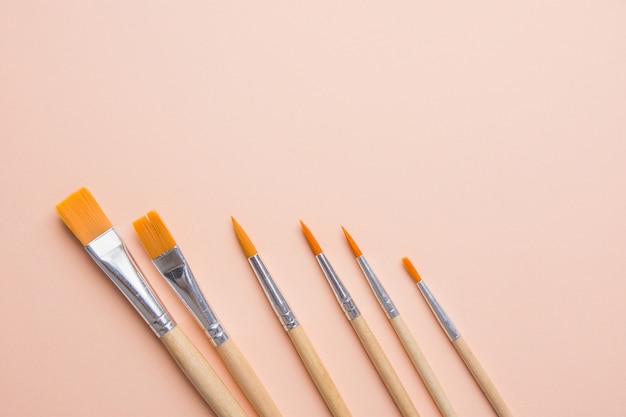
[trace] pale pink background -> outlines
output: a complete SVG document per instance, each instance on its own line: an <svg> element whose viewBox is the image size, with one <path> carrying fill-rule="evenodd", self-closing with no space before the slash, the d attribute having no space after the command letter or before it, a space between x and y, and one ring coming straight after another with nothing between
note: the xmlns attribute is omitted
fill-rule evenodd
<svg viewBox="0 0 626 417"><path fill-rule="evenodd" d="M355 416L374 417L398 415L316 265L297 224L300 217L310 226L375 332L423 416L437 416L435 408L357 268L339 227L345 225L361 246L424 350L461 417L494 415L401 266L400 257L409 255L473 348L516 416L626 416L625 252L626 248L626 5L623 1L427 2L181 2L92 2L4 1L0 3L0 163L3 278L0 305L3 332L0 347L0 416L196 416L212 414L149 330L58 219L53 206L81 185L91 188L171 312L239 398L243 398L208 341L149 262L129 224L149 209L158 209L182 247L214 308L286 416L322 416L328 413L269 306L237 244L228 216L234 215L247 230L308 333Z"/></svg>

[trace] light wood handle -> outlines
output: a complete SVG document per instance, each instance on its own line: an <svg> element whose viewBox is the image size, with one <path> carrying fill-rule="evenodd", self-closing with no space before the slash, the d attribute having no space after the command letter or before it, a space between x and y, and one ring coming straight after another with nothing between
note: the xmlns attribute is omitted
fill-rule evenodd
<svg viewBox="0 0 626 417"><path fill-rule="evenodd" d="M341 396L339 392L310 341L301 324L287 332L309 374L312 379L330 411L334 417L351 417L351 414Z"/></svg>
<svg viewBox="0 0 626 417"><path fill-rule="evenodd" d="M208 404L219 417L247 417L247 415L210 365L178 325L177 325L160 339L181 369Z"/></svg>
<svg viewBox="0 0 626 417"><path fill-rule="evenodd" d="M461 336L452 343L463 360L493 408L499 417L513 417L512 413L498 392L495 386L488 376L484 369L463 338Z"/></svg>
<svg viewBox="0 0 626 417"><path fill-rule="evenodd" d="M415 417L419 415L409 396L394 369L362 315L350 321L352 326L357 334L363 346L375 367L380 377L384 383L401 413L405 417Z"/></svg>
<svg viewBox="0 0 626 417"><path fill-rule="evenodd" d="M231 338L216 347L217 350L232 375L260 417L278 417L282 416L279 410L260 380L248 362Z"/></svg>
<svg viewBox="0 0 626 417"><path fill-rule="evenodd" d="M390 320L390 321L403 346L440 411L444 417L456 417L457 415L452 405L423 353L401 316L399 315Z"/></svg>

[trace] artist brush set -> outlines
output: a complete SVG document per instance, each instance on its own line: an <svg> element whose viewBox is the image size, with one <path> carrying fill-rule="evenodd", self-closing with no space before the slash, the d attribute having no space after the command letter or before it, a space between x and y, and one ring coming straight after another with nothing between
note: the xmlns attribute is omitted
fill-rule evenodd
<svg viewBox="0 0 626 417"><path fill-rule="evenodd" d="M214 370L176 323L146 280L108 218L87 188L80 188L56 206L59 215L96 263L122 292L162 342L187 377L218 417L246 416L245 412ZM151 211L133 223L137 235L156 269L177 294L203 329L231 374L260 417L281 416L280 411L254 371L207 301L183 253L158 213ZM295 314L272 277L248 235L233 217L235 234L249 263L272 307L298 354L310 377L334 417L352 416L350 411ZM402 416L419 416L418 411L368 324L309 228L301 222L304 235L318 263L347 319ZM385 289L350 234L343 229L357 263L408 355L442 415L448 417L457 415L424 355ZM404 257L403 262L431 310L498 416L512 416L511 412L469 347L409 260Z"/></svg>

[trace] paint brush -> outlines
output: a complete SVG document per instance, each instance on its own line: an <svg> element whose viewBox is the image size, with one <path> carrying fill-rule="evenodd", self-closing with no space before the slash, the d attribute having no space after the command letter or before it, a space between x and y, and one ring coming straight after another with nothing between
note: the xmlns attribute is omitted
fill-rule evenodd
<svg viewBox="0 0 626 417"><path fill-rule="evenodd" d="M315 257L326 278L366 352L400 412L404 417L415 416L419 415L409 396L374 334L355 304L346 288L334 270L314 236L306 225L300 221L304 234Z"/></svg>
<svg viewBox="0 0 626 417"><path fill-rule="evenodd" d="M243 251L248 260L272 307L282 324L306 368L310 376L325 402L328 408L334 417L345 417L352 416L331 378L300 323L265 266L252 242L241 226L232 218L235 233Z"/></svg>
<svg viewBox="0 0 626 417"><path fill-rule="evenodd" d="M421 349L403 319L390 297L377 277L360 249L352 237L343 226L342 229L356 259L357 262L377 299L380 305L385 312L396 333L422 380L443 416L446 417L456 417L457 415L453 407Z"/></svg>
<svg viewBox="0 0 626 417"><path fill-rule="evenodd" d="M466 342L447 315L418 273L416 269L409 259L405 256L402 260L407 271L416 284L421 293L446 334L462 359L493 408L499 417L512 417L513 415L484 369L471 350Z"/></svg>
<svg viewBox="0 0 626 417"><path fill-rule="evenodd" d="M216 349L232 375L260 417L280 417L281 413L258 377L231 337L228 335L207 301L199 286L183 253L163 221L156 211L150 211L144 216L136 220L133 225L143 245L156 268L170 285L197 320Z"/></svg>
<svg viewBox="0 0 626 417"><path fill-rule="evenodd" d="M207 403L219 417L243 417L247 415L210 365L171 317L145 279L109 220L90 192L84 187L69 196L56 206L57 212L71 231L78 239L95 262L114 283L148 324L167 349L179 366Z"/></svg>

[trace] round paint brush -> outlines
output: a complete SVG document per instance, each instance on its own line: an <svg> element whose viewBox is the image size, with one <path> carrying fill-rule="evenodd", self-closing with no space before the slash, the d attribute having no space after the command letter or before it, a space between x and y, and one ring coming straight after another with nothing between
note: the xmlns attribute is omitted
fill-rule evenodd
<svg viewBox="0 0 626 417"><path fill-rule="evenodd" d="M309 245L315 256L337 299L377 372L399 410L404 417L415 416L419 415L400 379L369 326L355 304L347 290L332 267L317 241L307 226L301 221L301 226Z"/></svg>
<svg viewBox="0 0 626 417"><path fill-rule="evenodd" d="M370 266L362 252L346 229L341 227L355 256L357 262L382 308L385 312L404 348L425 385L440 411L444 417L456 417L456 413L453 407L421 349L386 291Z"/></svg>
<svg viewBox="0 0 626 417"><path fill-rule="evenodd" d="M252 242L241 226L232 218L233 224L237 238L244 253L248 260L272 307L281 322L317 389L334 417L349 417L351 414L334 383L305 332L295 315L265 266Z"/></svg>
<svg viewBox="0 0 626 417"><path fill-rule="evenodd" d="M402 261L408 273L415 282L424 298L443 329L486 397L499 417L513 417L512 413L482 366L443 309L420 276L418 272L409 259L406 256Z"/></svg>

